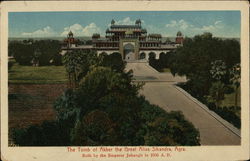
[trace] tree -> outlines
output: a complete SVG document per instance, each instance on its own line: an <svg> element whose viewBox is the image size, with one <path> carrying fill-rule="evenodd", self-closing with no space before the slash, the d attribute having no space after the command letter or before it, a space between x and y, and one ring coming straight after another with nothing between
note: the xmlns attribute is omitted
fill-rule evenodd
<svg viewBox="0 0 250 161"><path fill-rule="evenodd" d="M212 79L213 78L217 81L222 81L227 73L227 68L225 62L224 62L221 60L216 60L212 62L211 65L210 74L212 75Z"/></svg>
<svg viewBox="0 0 250 161"><path fill-rule="evenodd" d="M239 62L238 64L235 64L230 71L230 75L231 75L230 81L232 82L235 87L235 106L237 106L238 93L238 89L240 85L241 70Z"/></svg>
<svg viewBox="0 0 250 161"><path fill-rule="evenodd" d="M26 40L22 42L14 41L10 41L8 47L9 51L8 55L14 56L15 60L21 65L31 65L31 61L34 60L38 62L40 66L49 65L51 65L51 61L57 57L61 48L60 42L56 40L39 40L35 41L31 40ZM38 56L38 52L39 50L39 54Z"/></svg>
<svg viewBox="0 0 250 161"><path fill-rule="evenodd" d="M74 51L72 52L67 52L63 57L63 63L65 66L66 70L68 74L69 81L70 87L76 88L77 87L79 82L87 73L92 65L97 64L98 60L96 52L90 52L78 51Z"/></svg>
<svg viewBox="0 0 250 161"><path fill-rule="evenodd" d="M69 73L76 73L79 85L76 89L69 89L61 96L57 100L54 106L57 113L57 120L51 124L43 125L25 129L15 135L14 141L20 145L27 145L26 142L30 145L68 145L99 146L103 145L108 146L118 146L161 145L199 145L199 133L191 123L185 120L183 115L179 112L174 112L168 113L159 107L151 104L142 96L138 96L143 84L137 84L132 82L132 73L123 71L123 64L116 66L107 63L103 63L103 59L99 59L94 54L82 52L74 52L65 54L64 61L66 68ZM120 57L114 55L110 58L120 61ZM82 73L82 78L78 75ZM22 139L27 140L22 143ZM27 141L30 136L32 138ZM60 135L56 134L58 131Z"/></svg>
<svg viewBox="0 0 250 161"><path fill-rule="evenodd" d="M227 68L225 64L222 60L216 60L212 62L211 65L210 73L212 77L215 81L216 82L213 82L211 87L209 91L209 96L207 97L211 100L216 102L216 106L219 107L221 103L221 102L224 98L225 90L226 90L226 86L223 82L224 78L225 80L225 76L227 73Z"/></svg>
<svg viewBox="0 0 250 161"><path fill-rule="evenodd" d="M38 49L41 53L41 54L38 59L39 63L39 65L43 66L47 65L51 65L53 60L55 56L55 55L59 54L59 52L61 48L60 42L56 40L38 40L40 41L35 41L32 45L34 49L34 54Z"/></svg>
<svg viewBox="0 0 250 161"><path fill-rule="evenodd" d="M8 48L9 50L9 54L7 55L11 55L14 56L15 60L21 65L31 65L31 62L33 58L33 49L32 45L28 44L23 44L19 42L10 42Z"/></svg>
<svg viewBox="0 0 250 161"><path fill-rule="evenodd" d="M120 53L116 52L114 53L113 53L109 55L100 55L102 60L101 59L100 63L101 61L100 66L109 67L111 67L111 69L119 72L123 72L124 68L125 70L125 65L126 65L124 61L123 62L122 57Z"/></svg>
<svg viewBox="0 0 250 161"><path fill-rule="evenodd" d="M181 76L185 75L188 80L187 84L189 85L188 89L189 88L195 96L199 98L203 98L204 96L209 94L209 90L212 85L213 78L211 76L210 71L211 67L211 63L217 60L222 60L225 64L227 69L231 68L234 64L239 63L240 53L240 46L238 41L232 40L222 40L218 38L213 37L211 33L205 33L201 35L197 35L192 38L185 38L183 45L177 48L174 54L171 55L171 60L170 67L172 74L177 74ZM228 73L223 81L223 83L229 84ZM192 90L195 89L195 91Z"/></svg>

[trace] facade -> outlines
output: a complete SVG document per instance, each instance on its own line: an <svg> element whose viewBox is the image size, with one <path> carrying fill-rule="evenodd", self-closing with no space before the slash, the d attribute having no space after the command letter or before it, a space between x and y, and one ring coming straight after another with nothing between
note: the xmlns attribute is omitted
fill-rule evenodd
<svg viewBox="0 0 250 161"><path fill-rule="evenodd" d="M119 52L122 56L125 61L129 61L148 60L149 55L153 55L157 60L161 53L166 53L177 48L177 46L182 45L183 39L181 32L177 33L176 41L172 43L162 43L162 34L148 34L146 29L142 28L141 23L141 19L135 21L135 25L117 25L113 19L110 26L106 31L106 35L104 39L101 38L100 34L97 33L92 35L92 45L78 45L76 39L73 38L73 34L70 30L68 37L64 41L64 45L62 49L62 54L69 50L95 50L99 54L105 53L107 54L111 54L115 52Z"/></svg>

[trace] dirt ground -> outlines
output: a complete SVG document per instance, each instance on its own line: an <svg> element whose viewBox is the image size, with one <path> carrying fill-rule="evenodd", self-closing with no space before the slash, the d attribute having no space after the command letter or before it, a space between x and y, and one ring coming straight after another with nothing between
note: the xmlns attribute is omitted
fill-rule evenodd
<svg viewBox="0 0 250 161"><path fill-rule="evenodd" d="M66 84L9 84L9 129L13 128L22 127L26 127L32 124L39 124L46 120L52 120L56 118L56 113L53 107L53 103L63 92L67 86Z"/></svg>

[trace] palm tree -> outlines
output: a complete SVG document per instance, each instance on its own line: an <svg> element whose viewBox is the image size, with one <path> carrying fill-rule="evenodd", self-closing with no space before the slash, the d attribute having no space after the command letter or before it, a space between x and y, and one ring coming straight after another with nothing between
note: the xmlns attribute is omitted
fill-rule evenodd
<svg viewBox="0 0 250 161"><path fill-rule="evenodd" d="M224 99L225 89L226 91L226 86L222 81L224 78L227 72L226 63L221 60L216 60L211 63L211 68L210 73L213 79L217 80L216 81L212 83L212 85L209 91L210 96L215 102L217 107L222 103L220 102Z"/></svg>

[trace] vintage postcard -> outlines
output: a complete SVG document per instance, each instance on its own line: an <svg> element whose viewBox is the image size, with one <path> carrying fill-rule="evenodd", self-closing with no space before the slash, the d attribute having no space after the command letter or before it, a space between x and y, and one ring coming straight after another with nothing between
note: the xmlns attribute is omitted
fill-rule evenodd
<svg viewBox="0 0 250 161"><path fill-rule="evenodd" d="M247 1L233 2L206 2L126 1L78 1L38 2L25 1L21 2L2 2L1 7L1 132L1 159L5 161L28 160L63 160L89 160L93 161L130 160L248 160L249 158L249 10Z"/></svg>

